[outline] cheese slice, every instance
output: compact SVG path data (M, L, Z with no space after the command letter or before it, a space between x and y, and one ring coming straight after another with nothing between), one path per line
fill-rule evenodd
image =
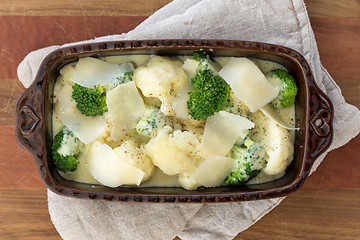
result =
M200 146L200 151L202 157L206 158L211 155L224 156L230 151L236 141L243 132L254 127L254 124L250 121L243 117L223 111L220 111L207 119L205 126L204 133Z
M219 74L230 86L239 100L243 101L249 108L251 112L255 112L278 96L279 90L278 88L271 85L261 71L253 62L246 58L236 58L232 57L228 63L222 68Z
M186 119L189 115L189 111L187 103L189 99L189 92L193 91L194 88L193 87L191 83L191 79L187 79L189 80L179 89L177 94L175 98L174 97L174 101L172 104L173 108L175 111L177 117L179 118Z
M58 110L58 115L63 124L72 131L82 142L86 144L90 143L96 139L104 130L106 126L105 120L100 116L95 116L93 117L82 114L76 107L76 103L71 96L73 91L72 86L69 81L64 81L58 84L64 84L57 92L57 98L59 103Z
M199 65L199 61L193 60L195 59L187 58L182 66L182 67L190 80L192 78L196 75L196 71Z
M111 82L118 77L122 75L122 69L119 65L107 63L101 60L89 57L84 58L80 58L76 65L74 73L71 79L74 82L82 86L86 87L91 88L97 85L105 86L106 85L110 86Z
M286 129L291 130L298 130L300 129L293 126L292 126L283 119L282 118L274 109L271 105L272 104L267 104L260 109L263 113L266 116L280 126Z
M114 141L118 141L133 129L135 129L137 122L139 121L146 109L143 100L140 95L136 87L134 81L119 85L115 88L107 93L107 98L106 100L111 120L113 125L111 132L111 137Z
M113 187L117 187L121 185L139 185L145 173L141 170L131 165L125 161L120 158L108 145L96 141L92 145L87 156L87 163L86 167L89 173L98 181L102 184L106 186Z
M232 158L219 156L209 156L200 164L198 168L196 168L192 175L195 181L201 185L207 187L213 187L220 186L231 170L235 161Z

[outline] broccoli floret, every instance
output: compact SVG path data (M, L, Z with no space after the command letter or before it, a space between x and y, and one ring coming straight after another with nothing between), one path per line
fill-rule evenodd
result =
M133 63L128 62L120 64L121 73L120 76L113 80L112 81L110 87L113 88L114 88L119 85L122 84L133 81L132 80L133 74L133 72L135 68L135 64Z
M139 134L150 137L155 137L157 134L158 130L162 129L166 124L166 118L165 114L161 112L159 107L155 106L151 107L148 107L144 114L137 124L136 126L136 130Z
M202 62L203 60L208 58L208 56L201 48L199 51L195 51L193 54L192 58L197 61Z
M97 85L93 87L95 88L90 88L84 87L78 84L76 84L72 87L73 89L72 98L75 100L77 109L82 113L86 115L87 116L96 116L103 115L103 113L108 111L108 109L106 103L106 91L108 87L106 86L101 86Z
M73 132L67 129L62 129L55 137L52 146L52 154L55 165L58 169L64 172L71 172L75 171L79 162L78 162L77 158L80 153L81 149L84 145L74 134Z
M275 108L279 109L287 107L295 103L295 99L297 94L298 89L296 85L295 79L287 72L285 70L279 69L275 69L270 72L267 78L271 84L277 87L280 89L278 97L276 98L271 102L274 107Z
M194 52L192 58L200 63L197 69L197 71L208 69L212 72L213 75L218 75L218 71L221 67L217 64L219 63L214 62L207 53L201 50L199 51Z
M230 88L228 84L219 76L214 74L215 70L213 66L209 62L209 60L199 57L200 52L195 52L194 55L196 54L196 58L200 60L200 63L196 73L195 77L190 80L195 90L189 93L189 99L187 103L190 115L196 120L205 120L216 112L220 111L222 107L226 104L229 97L230 92Z
M264 167L266 163L264 158L265 156L265 151L263 145L259 143L255 142L248 138L247 138L245 142L241 145L235 144L231 151L231 157L237 161L230 173L226 178L225 183L229 185L242 185L246 183L251 179L257 176L262 168Z

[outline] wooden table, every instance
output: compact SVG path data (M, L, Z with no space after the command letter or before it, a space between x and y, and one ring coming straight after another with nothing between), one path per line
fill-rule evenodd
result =
M39 178L32 156L18 145L14 137L15 121L14 108L16 100L25 89L17 79L16 70L18 64L30 51L47 46L88 39L99 36L126 32L134 28L155 11L171 0L153 0L149 1L137 0L78 1L66 0L59 1L37 0L24 0L20 1L0 0L0 122L1 126L0 137L0 239L61 239L53 226L48 213L46 189ZM283 203L246 231L238 235L237 239L360 239L360 137L358 136L343 147L329 153L318 170L311 176L302 189L286 198ZM306 0L312 26L317 40L322 62L341 88L345 99L360 108L360 0Z

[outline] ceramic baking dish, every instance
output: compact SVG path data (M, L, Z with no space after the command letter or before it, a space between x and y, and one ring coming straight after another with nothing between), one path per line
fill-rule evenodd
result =
M19 143L32 154L36 162L39 173L46 186L55 193L73 197L114 201L157 202L221 202L242 201L280 197L295 191L304 183L316 158L330 146L333 135L332 121L333 117L333 106L328 97L317 87L309 65L301 54L289 48L264 43L243 41L205 40L152 40L150 41L133 41L107 42L81 45L59 49L49 54L42 63L33 84L25 91L16 104L16 136ZM296 79L299 90L296 102L296 125L300 130L296 131L294 159L287 169L284 177L268 183L246 186L228 186L212 188L200 188L194 191L190 191L180 188L134 188L126 187L110 188L103 186L79 183L66 180L61 177L54 166L51 155L52 129L52 112L53 108L51 98L56 80L59 74L59 70L66 64L77 61L80 57L98 57L133 54L184 55L191 55L193 51L198 49L210 50L214 56L225 56L248 57L274 61L284 65Z

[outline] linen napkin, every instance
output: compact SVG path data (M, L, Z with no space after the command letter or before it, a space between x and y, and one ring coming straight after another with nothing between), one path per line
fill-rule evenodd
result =
M345 102L340 89L321 64L317 47L303 0L234 0L230 1L218 0L174 0L151 16L132 31L126 34L106 36L81 42L86 43L116 40L168 39L180 38L195 39L222 39L259 41L283 45L294 49L302 53L309 63L318 85L330 98L334 105L334 140L329 149L316 160L312 170L314 172L328 152L345 144L360 132L360 111L355 107ZM173 239L176 235L183 239L232 239L240 232L245 230L278 205L284 198L236 203L200 204L183 204L125 203L99 202L71 198L60 196L48 191L48 203L50 216L57 230L63 239L100 239ZM18 77L26 88L31 84L42 60L50 52L61 47L53 46L32 52L21 62L18 68ZM63 46L75 45L79 43L70 43ZM354 131L346 131L351 127Z

